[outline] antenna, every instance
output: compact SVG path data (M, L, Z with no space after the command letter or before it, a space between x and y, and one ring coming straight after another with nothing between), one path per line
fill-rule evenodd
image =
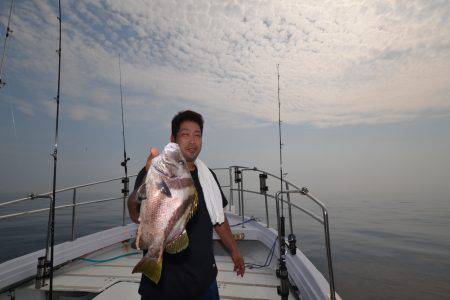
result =
M50 215L50 270L49 275L50 279L49 294L49 299L52 300L53 292L53 273L54 265L53 267L54 259L54 237L55 215L56 186L57 157L58 151L58 142L59 120L60 93L61 81L61 56L62 52L61 47L62 31L61 0L58 1L59 17L58 16L59 24L59 47L57 51L58 55L58 74L57 95L55 99L57 104L56 113L55 136L53 153L51 154L53 157L53 186L51 202Z
M123 161L121 162L121 166L124 167L125 178L122 178L122 182L124 185L122 190L123 196L123 220L122 224L124 227L125 223L125 213L126 199L129 193L129 181L127 167L127 163L130 159L131 158L127 157L126 149L125 134L124 121L123 98L122 82L121 65L120 53L119 56L119 80L120 90L121 112L122 126L123 148Z
M0 64L0 90L5 84L6 86L6 82L2 79L3 72L3 68L6 63L7 51L7 42L10 35L13 31L10 29L10 25L12 18L12 13L14 5L14 0L11 0L11 1L8 20L3 48L2 56Z

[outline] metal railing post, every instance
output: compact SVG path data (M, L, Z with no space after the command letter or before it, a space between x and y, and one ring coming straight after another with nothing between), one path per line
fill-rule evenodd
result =
M268 211L267 194L268 188L266 180L267 180L267 174L263 172L259 174L260 188L260 193L264 195L265 202L266 218L266 227L269 228L269 218Z
M238 198L238 215L240 216L242 212L241 211L241 185L239 181L238 184L237 190Z
M230 192L230 200L229 211L232 211L232 206L234 207L233 191L233 187L232 172L231 168L232 167L228 168L229 172Z
M290 234L293 234L292 215L290 193L288 192L289 190L289 186L287 182L285 182L287 195L288 208L289 220L290 230Z
M291 255L295 255L297 246L296 245L296 237L293 231L292 214L292 208L291 201L290 197L289 186L288 182L285 182L286 186L287 199L288 205L289 222L290 228L290 233L288 236L288 245L289 251Z
M73 242L75 239L75 227L76 209L76 188L73 189L72 213L72 217L71 234L71 238Z
M264 196L265 200L266 216L266 225L267 223L266 227L269 228L269 221L268 206L267 197L267 193L265 193Z
M234 167L235 171L234 169L235 177L235 181L238 185L237 189L238 199L238 214L241 215L241 180L241 176L242 172L240 170L239 172L239 167Z
M243 180L243 173L241 170L241 182L240 180L241 188L241 201L242 205L241 203L242 213L242 227L245 227L243 222L244 222L245 215L244 210L244 193L243 189L244 191Z
M333 270L332 263L331 250L331 246L329 230L329 226L328 215L327 211L323 208L323 218L324 222L325 238L327 259L329 276L330 292L330 299L334 300L336 299L335 294L335 288Z
M279 234L280 226L280 215L279 198L280 192L277 192L275 196L276 211L277 227L277 231Z
M126 216L125 218L126 210L126 196L124 196L123 199L123 207L122 222L122 226L125 226L125 220Z

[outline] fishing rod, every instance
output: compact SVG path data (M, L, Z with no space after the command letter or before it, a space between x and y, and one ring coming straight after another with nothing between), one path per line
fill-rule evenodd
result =
M13 32L11 29L11 23L13 15L14 5L14 0L11 0L7 25L6 30L5 37L3 45L3 50L1 59L0 64L0 89L6 85L6 80L4 80L3 75L3 71L5 64L6 66L8 40L10 36ZM10 108L14 133L14 137L17 138L16 124L15 123L14 108L11 99L9 100L10 104Z
M283 175L284 175L283 171L282 150L283 145L282 141L281 126L281 111L280 90L280 81L279 64L277 64L277 89L278 109L278 119L279 139L279 154L280 174L280 191L281 199L284 199L282 198L283 190ZM281 201L281 215L284 220L283 209L283 201Z
M281 297L281 299L288 299L289 293L289 288L288 273L286 265L286 261L285 236L285 223L283 203L283 170L282 149L283 145L282 141L281 124L281 112L280 89L280 81L279 64L277 64L277 88L278 110L278 120L279 142L279 152L280 174L280 192L276 194L280 195L280 199L276 199L277 201L281 200L281 216L279 216L278 224L279 250L279 266L276 272L277 277L280 278L280 286L277 287L277 292ZM276 208L279 208L278 204Z
M11 4L10 5L8 21L6 31L5 38L3 46L2 59L1 57L0 68L0 90L5 84L6 86L6 81L4 81L2 77L3 75L3 68L6 63L7 51L7 42L10 35L13 31L10 28L10 24L12 19L12 15L14 4L14 0L11 0Z
M50 265L49 276L50 280L49 291L49 299L52 300L53 292L54 258L54 238L55 216L56 185L57 158L58 156L58 144L59 122L60 93L61 81L61 58L62 52L61 48L62 32L62 23L61 2L62 1L58 0L59 19L59 47L57 51L58 55L58 78L56 102L56 117L55 130L54 147L52 155L53 159L53 184L50 214L51 212L50 223Z
M121 162L121 166L124 167L125 178L122 178L123 187L122 191L123 195L123 213L122 224L124 227L125 223L126 200L127 199L129 192L129 180L127 167L127 163L130 159L131 158L127 157L126 149L125 134L124 121L123 98L122 80L121 65L120 53L119 56L119 78L120 92L121 112L122 126L123 148L123 161Z

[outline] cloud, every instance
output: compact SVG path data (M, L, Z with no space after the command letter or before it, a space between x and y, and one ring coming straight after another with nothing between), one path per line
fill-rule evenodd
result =
M75 120L82 121L90 120L95 119L102 121L106 121L111 120L112 116L110 114L108 110L101 108L89 106L81 105L73 105L75 106L70 106L67 110L70 117Z
M17 109L18 109L23 113L26 115L31 116L31 117L35 115L35 107L29 102L22 100L18 100L15 102Z
M82 121L88 119L104 122L114 120L119 108L118 55L122 55L123 80L128 118L131 122L144 122L150 115L161 114L188 105L199 108L207 114L227 117L219 118L235 126L255 126L276 120L277 99L276 64L280 62L280 78L283 120L293 124L306 123L321 127L338 126L348 124L401 122L424 116L432 116L450 110L450 5L446 2L337 2L327 3L287 1L230 2L186 1L137 1L66 2L63 8L63 76L62 95L67 109L63 111L72 119ZM14 49L8 70L25 83L16 85L31 94L39 90L41 96L55 94L57 30L56 10L51 2L16 3Z

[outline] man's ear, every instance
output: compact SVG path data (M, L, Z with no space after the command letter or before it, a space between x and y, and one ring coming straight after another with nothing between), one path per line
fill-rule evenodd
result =
M176 140L173 135L174 134L171 134L170 139L171 142L174 143L176 142Z

